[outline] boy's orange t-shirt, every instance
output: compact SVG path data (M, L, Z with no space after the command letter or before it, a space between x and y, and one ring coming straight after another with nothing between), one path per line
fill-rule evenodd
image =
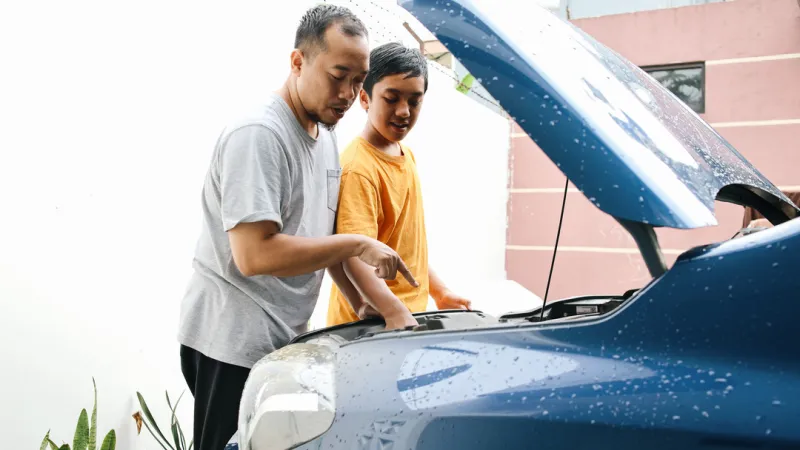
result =
M336 225L336 232L342 234L362 234L378 240L396 251L406 264L419 285L416 289L399 274L395 280L385 280L391 290L413 313L427 310L429 290L427 243L420 183L413 154L407 147L401 144L403 156L390 156L380 151L363 138L359 137L348 145L340 157L342 169ZM360 320L351 306L334 283L331 293L327 317L328 326Z

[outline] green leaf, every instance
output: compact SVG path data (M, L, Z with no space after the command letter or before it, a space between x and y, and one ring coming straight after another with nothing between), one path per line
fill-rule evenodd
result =
M176 422L173 421L171 425L171 429L173 438L175 443L175 448L179 450L181 449L180 436L179 438L178 430Z
M72 450L87 450L88 439L89 435L89 422L88 415L86 409L82 409L78 421L74 437Z
M187 450L192 450L193 446L193 438L190 442L189 446Z
M172 416L171 420L174 428L177 424L177 430L180 437L180 444L176 443L176 448L179 450L186 450L186 446L185 437L176 414L177 408L185 392L185 389L179 397L175 404L172 408ZM167 400L169 406L169 398L167 393Z
M137 391L137 396L144 413L147 420L145 422L146 424L148 420L150 423L164 442L171 448L169 449L175 450L169 443L169 442L164 435L160 430L151 413L142 395Z
M97 393L96 382L93 376L94 402L93 411L92 413L89 434L88 441L88 450L96 450L97 438Z
M180 402L185 393L185 391L184 389L175 404L175 406L173 410L173 414L177 409L178 405Z
M48 446L48 444L50 431L49 429L41 444L40 449L41 450L46 450Z
M65 444L62 446L57 450L70 450L70 448L68 444Z
M116 435L114 430L112 428L105 437L102 443L100 450L115 450L116 442Z
M59 446L54 442L50 439L48 437L48 443L50 447L51 450L59 450Z
M164 444L153 431L149 424L147 420L143 420L143 422L148 431L157 443L165 450L169 450Z
M181 444L180 450L185 450L187 449L186 444L185 437L179 422L176 417L175 422L177 426L179 434L180 434Z

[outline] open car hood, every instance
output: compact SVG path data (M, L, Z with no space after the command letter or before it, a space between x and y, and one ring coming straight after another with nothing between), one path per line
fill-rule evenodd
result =
M753 207L775 224L798 216L798 209L781 192L692 110L642 70L577 28L539 7L527 7L524 12L506 2L495 0L399 0L399 4L410 12L444 44L586 197L601 210L619 219L655 226L690 228L715 225L714 201L721 200Z

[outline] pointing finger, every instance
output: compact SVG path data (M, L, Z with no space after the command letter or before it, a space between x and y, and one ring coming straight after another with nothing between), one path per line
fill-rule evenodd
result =
M398 258L398 270L409 283L414 287L418 287L419 284L414 278L410 271L402 260Z

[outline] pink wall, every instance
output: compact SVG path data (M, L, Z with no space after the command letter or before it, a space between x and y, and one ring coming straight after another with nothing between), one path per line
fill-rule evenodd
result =
M640 66L706 61L706 113L702 116L710 123L764 174L780 187L800 185L800 7L797 0L738 0L722 3L579 20L573 23ZM564 177L528 137L512 137L511 168L506 261L508 277L543 296L557 227ZM550 295L551 299L590 293L621 293L630 288L640 287L650 279L631 238L608 216L600 212L576 191L568 195L563 227ZM690 231L660 230L658 234L670 265L680 252L693 246L729 238L741 227L743 212L742 207L718 204L716 211L720 226Z

